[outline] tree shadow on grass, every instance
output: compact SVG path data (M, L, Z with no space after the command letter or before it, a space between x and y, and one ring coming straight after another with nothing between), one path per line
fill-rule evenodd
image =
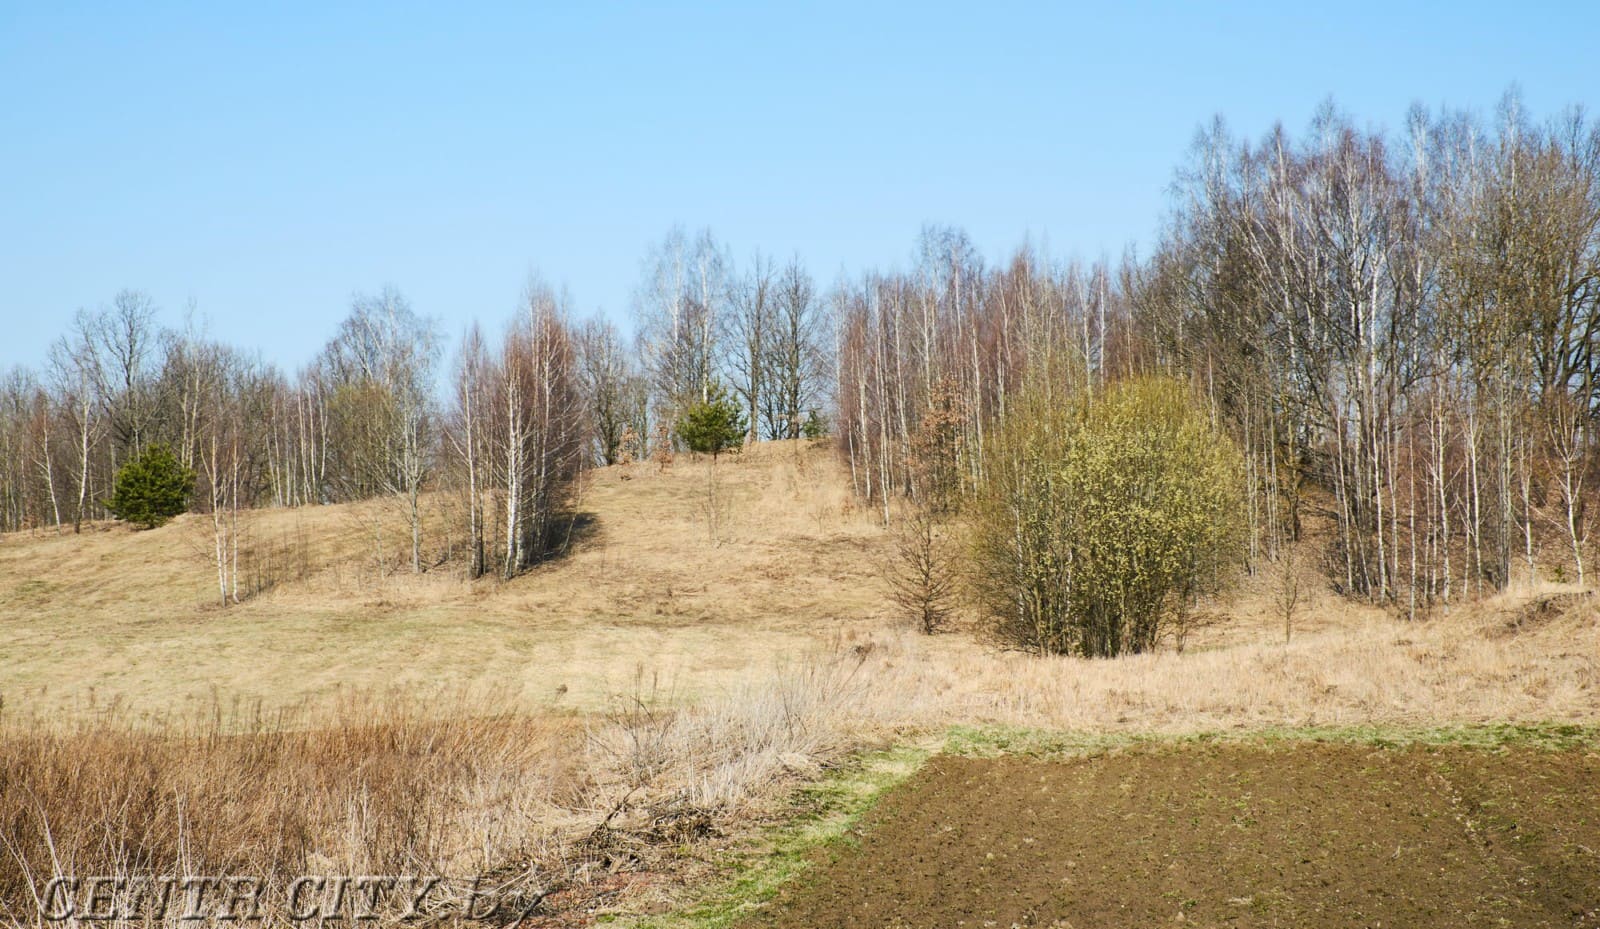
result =
M600 536L601 528L598 514L592 511L572 511L563 513L553 519L540 548L540 553L531 566L550 564L564 559L574 552L594 542Z

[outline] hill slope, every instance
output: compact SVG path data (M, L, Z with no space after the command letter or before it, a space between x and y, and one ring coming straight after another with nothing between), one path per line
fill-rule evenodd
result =
M209 517L191 514L155 531L136 532L117 524L96 525L82 535L43 533L0 536L0 690L13 705L84 708L120 700L140 708L164 709L213 697L281 703L352 688L475 686L534 705L593 707L635 686L634 677L686 694L719 687L822 641L882 629L887 618L876 566L884 555L884 534L852 505L829 448L773 442L716 465L718 523L713 534L706 505L710 464L682 459L664 473L651 464L603 469L586 476L580 503L581 528L571 553L511 581L465 581L456 561L414 578L399 563L406 528L399 510L382 502L259 512L249 516L248 542L276 553L278 584L241 604L219 607ZM426 525L430 544L443 546L449 501L435 499Z
M406 571L404 519L397 507L385 502L251 513L248 544L271 553L271 588L239 605L218 606L208 518L192 515L148 533L105 524L83 534L0 536L0 692L7 709L74 715L113 704L154 711L323 701L334 694L396 689L414 698L464 690L529 710L596 711L638 694L677 702L732 692L809 653L848 650L860 660L880 717L897 726L982 722L1014 725L1174 731L1252 726L1600 719L1600 623L1589 593L1554 589L1508 594L1412 624L1311 588L1287 646L1267 578L1252 579L1189 648L1110 661L1044 660L998 650L970 632L918 637L894 616L881 575L892 545L874 516L856 505L830 448L790 442L765 444L715 465L683 459L666 471L644 464L591 472L581 495L582 524L571 553L510 581L464 581L456 560L416 577ZM445 555L450 499L429 501L430 561Z

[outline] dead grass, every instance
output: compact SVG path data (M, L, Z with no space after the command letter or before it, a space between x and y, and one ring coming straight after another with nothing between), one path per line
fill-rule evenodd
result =
M1281 726L1549 721L1593 722L1600 717L1600 630L1591 607L1519 636L1503 636L1498 614L1405 625L1380 617L1300 636L1290 644L1258 643L1180 654L1164 652L1104 662L1075 659L1038 659L1012 654L977 655L963 649L938 649L916 640L886 643L885 669L936 718L1017 725L1172 733Z
M219 608L204 541L210 524L193 515L149 533L105 523L80 536L43 534L0 536L0 693L11 705L86 714L117 704L158 712L207 707L216 694L283 707L344 692L398 687L427 691L482 682L528 709L601 709L630 688L638 665L672 682L681 698L713 695L768 672L771 655L795 654L846 630L879 629L887 612L873 573L883 541L870 516L854 510L828 449L781 442L718 463L728 512L712 542L699 504L708 464L683 457L664 474L648 463L591 475L579 505L593 520L593 535L573 553L512 582L466 582L452 566L414 577L402 568L406 544L400 512L382 502L254 513L247 534L262 544L305 544L309 572L240 605ZM444 500L433 499L428 522L430 545L444 545Z
M570 722L522 717L461 715L448 721L423 717L400 703L371 702L315 711L236 719L225 714L169 720L162 727L130 726L114 714L64 727L11 724L0 731L0 838L0 915L23 924L38 921L39 895L55 875L154 878L223 874L256 877L281 900L285 882L300 874L476 874L494 864L524 859L545 845L562 820L552 813L577 799L587 785L572 769L568 747L582 737Z
M289 885L301 875L441 875L449 879L432 899L442 914L456 915L476 884L514 913L560 911L551 901L601 883L618 872L650 870L663 855L741 818L859 745L868 691L860 656L850 652L793 662L763 684L687 708L643 686L608 713L582 717L510 713L491 698L466 696L425 705L409 697L352 699L276 713L241 713L216 706L210 714L128 720L116 711L68 722L13 716L0 725L0 917L18 925L184 925L177 906L162 920L138 918L44 920L40 912L63 912L45 893L53 877L114 876L134 886L196 875L243 876L260 881L268 923L285 920ZM399 904L378 916L399 918Z
M1413 623L1308 588L1288 645L1264 579L1252 581L1186 649L1110 661L1041 659L997 649L971 630L926 638L894 619L880 574L892 540L854 505L828 450L781 442L718 463L724 506L715 534L704 523L705 461L608 469L591 476L581 503L594 532L576 551L513 582L467 582L444 568L413 578L385 553L386 504L256 513L249 531L309 566L245 603L219 609L201 541L205 528L191 517L150 533L98 525L81 537L41 534L0 537L0 903L26 916L29 890L56 872L173 874L232 869L278 881L313 870L494 875L506 894L559 911L564 893L651 894L620 877L659 865L675 848L744 821L851 751L965 724L1169 734L1276 727L1600 721L1600 623L1590 594L1552 586L1515 592ZM449 501L431 501L436 524Z

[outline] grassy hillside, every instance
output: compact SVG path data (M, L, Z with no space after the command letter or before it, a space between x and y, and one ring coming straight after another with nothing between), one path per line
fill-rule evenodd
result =
M406 534L401 512L381 502L260 512L249 516L248 541L275 554L274 571L286 579L246 603L219 608L208 516L188 515L158 530L137 532L121 524L96 524L80 535L47 533L0 536L0 691L12 706L83 709L119 701L141 710L162 710L221 697L278 705L343 689L484 687L523 705L595 708L615 693L632 689L637 674L686 696L718 689L817 643L885 628L886 612L877 576L885 539L868 515L855 511L828 449L776 442L718 462L719 521L713 538L706 509L709 463L681 460L663 473L651 464L598 470L584 480L578 541L570 554L511 582L463 580L457 561L415 578L400 562ZM427 529L434 547L445 545L449 501L434 499Z
M455 890L491 874L505 899L581 925L596 912L643 912L689 901L734 869L732 896L705 905L722 926L802 867L804 847L844 828L865 803L810 809L799 784L825 790L847 758L875 746L908 753L892 777L866 779L874 797L933 751L1021 755L1206 733L1240 737L1440 731L1439 726L1600 721L1600 626L1591 594L1563 588L1516 591L1413 623L1331 596L1309 578L1292 641L1285 643L1269 577L1251 578L1186 648L1112 660L1044 659L996 648L968 616L953 633L922 637L893 614L880 573L893 546L874 515L856 507L830 449L779 442L722 461L607 469L588 475L572 552L512 581L466 581L451 560L417 578L406 571L402 513L386 502L250 514L246 547L268 554L261 593L238 605L217 605L206 518L191 515L153 532L100 524L81 534L0 537L0 816L11 853L0 857L0 917L31 913L31 889L61 869L118 874L253 873L279 893L300 873L432 873L453 876ZM430 562L446 554L449 499L429 500ZM761 825L776 815L792 825L777 840Z
M136 532L117 524L94 525L81 536L48 533L0 536L0 690L10 711L80 714L118 704L134 714L226 705L278 707L343 694L398 690L414 697L468 690L523 709L596 710L642 693L676 703L729 693L805 656L854 649L909 723L971 722L1173 730L1250 725L1472 722L1502 719L1585 720L1600 717L1600 634L1591 597L1565 588L1516 591L1412 624L1326 593L1308 576L1292 642L1284 646L1270 577L1250 578L1181 655L1171 651L1108 662L1033 658L998 650L970 626L948 635L921 638L893 613L881 575L892 547L875 516L852 503L845 476L827 447L772 442L712 465L682 458L665 472L646 464L598 470L584 479L580 526L571 553L510 582L464 580L455 561L414 577L404 568L404 516L385 502L252 513L247 542L270 554L276 585L241 604L218 607L207 517L190 514L159 530ZM430 500L429 543L436 559L445 554L450 500Z

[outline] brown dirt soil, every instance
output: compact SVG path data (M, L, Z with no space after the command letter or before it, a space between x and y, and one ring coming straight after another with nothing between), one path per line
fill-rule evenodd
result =
M835 852L805 879L743 925L750 927L1149 927L1161 925L1252 927L1600 927L1600 755L1591 750L1391 748L1329 743L1215 744L1129 752L1068 761L938 757L882 803L861 827L858 843Z

